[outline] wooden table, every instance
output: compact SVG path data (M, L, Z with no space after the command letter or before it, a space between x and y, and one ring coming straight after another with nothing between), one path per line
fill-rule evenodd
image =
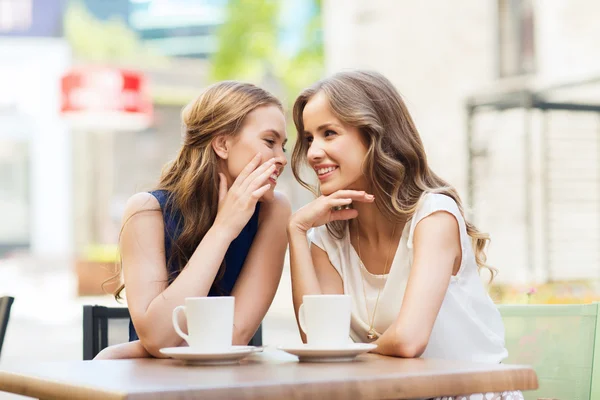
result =
M247 358L238 365L222 366L187 366L176 360L155 359L52 362L4 367L0 371L0 390L43 399L217 399L360 398L393 398L400 399L507 390L532 390L538 387L537 377L532 368L524 366L484 364L425 359L401 359L369 354L359 356L354 362L333 364L299 363L296 357L277 350L268 350Z

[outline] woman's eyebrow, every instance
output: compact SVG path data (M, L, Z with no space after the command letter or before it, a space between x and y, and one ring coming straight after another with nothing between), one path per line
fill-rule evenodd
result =
M325 123L320 125L316 130L317 132L327 130L325 129L332 128L340 128L338 127L340 126L333 122L327 122ZM311 135L313 134L309 131L304 130L304 135Z
M268 129L262 132L268 133L271 133L275 135L279 140L282 140L282 136L281 133L274 129ZM284 144L287 143L287 139L286 137L283 141Z

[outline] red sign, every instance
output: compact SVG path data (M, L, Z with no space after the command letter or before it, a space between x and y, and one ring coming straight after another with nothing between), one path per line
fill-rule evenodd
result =
M152 102L144 76L141 72L104 67L89 67L74 70L62 77L61 84L62 100L61 109L62 113L69 116L102 115L108 115L121 117L134 116L149 120L152 116Z

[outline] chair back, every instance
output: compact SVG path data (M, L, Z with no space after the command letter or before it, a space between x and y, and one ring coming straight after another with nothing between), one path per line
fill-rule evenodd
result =
M536 371L539 382L539 390L524 392L525 399L551 398L575 400L587 400L600 398L600 364L600 355L595 354L596 339L599 333L598 324L599 303L580 305L499 305L505 327L505 340L509 355L504 362L512 364L522 364L531 365Z
M124 307L109 307L94 305L85 305L83 309L83 360L91 360L103 349L111 345L128 342L129 338L129 326L130 314L128 309ZM257 331L249 343L250 346L262 346L262 326L259 326Z
M130 317L129 310L124 307L109 307L94 305L83 305L83 360L91 360L102 350L110 345L127 342L129 338L129 321Z
M13 297L5 296L0 298L0 356L1 354L2 348L9 320L11 308L14 301Z

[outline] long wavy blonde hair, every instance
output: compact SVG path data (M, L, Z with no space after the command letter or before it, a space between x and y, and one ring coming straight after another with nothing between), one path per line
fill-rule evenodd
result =
M464 212L461 200L456 190L430 169L422 141L414 123L400 95L390 81L379 73L368 71L349 71L335 74L316 83L302 92L294 102L293 117L298 136L291 158L292 171L297 180L305 187L318 195L320 188L312 186L302 179L301 170L307 163L308 142L304 138L303 111L309 100L320 91L327 96L333 114L344 123L358 128L368 143L368 151L362 166L363 172L372 185L376 205L385 217L391 220L407 220L415 213L425 193L438 193L446 195L455 200L464 218ZM490 239L488 234L481 232L465 219L467 232L471 238L478 268L487 268L491 273L491 279L495 277L497 270L487 265L485 249ZM327 225L330 232L337 238L343 237L348 221L335 221Z
M259 107L270 105L274 105L283 111L282 103L270 93L252 84L233 81L224 81L209 86L193 101L182 110L183 132L183 144L176 158L164 167L158 184L155 190L165 190L168 194L167 205L180 213L179 228L180 234L172 239L171 253L166 266L172 266L168 281L172 282L186 265L198 245L214 222L218 209L218 174L219 158L210 143L216 138L223 135L230 136L238 134L248 114ZM114 296L118 299L125 285L120 285ZM223 275L225 266L223 260L217 280Z

